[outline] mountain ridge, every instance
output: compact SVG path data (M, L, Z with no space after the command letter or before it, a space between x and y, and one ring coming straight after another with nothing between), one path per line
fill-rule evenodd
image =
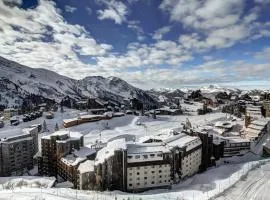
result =
M106 100L112 100L120 103L124 100L122 99L135 97L147 105L156 105L156 100L145 91L131 85L127 82L117 77L112 76L107 78L100 76L88 76L82 79L78 80L61 75L51 70L40 68L32 68L4 58L0 56L0 95L1 93L0 104L4 105L8 107L15 105L20 105L22 100L26 96L30 94L40 95L47 98L56 100L58 102L67 96L77 100L88 98L100 98Z

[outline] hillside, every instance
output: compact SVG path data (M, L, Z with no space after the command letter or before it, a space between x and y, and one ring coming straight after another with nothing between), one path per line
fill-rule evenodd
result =
M89 76L81 80L77 80L63 76L49 70L36 68L31 68L6 59L0 56L0 104L6 106L21 105L23 100L27 95L32 94L39 95L60 102L64 97L68 96L74 99L78 99L78 100L91 97L96 97L105 100L112 100L121 103L124 98L136 97L137 98L146 104L156 104L156 101L144 91L129 84L125 81L116 77L111 77L107 78L99 76Z

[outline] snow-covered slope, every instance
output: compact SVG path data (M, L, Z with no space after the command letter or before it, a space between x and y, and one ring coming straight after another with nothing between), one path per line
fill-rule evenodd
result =
M98 76L90 76L81 80L77 80L60 75L52 71L44 69L36 69L24 66L12 61L6 59L0 56L0 95L5 98L0 99L0 103L7 105L11 102L18 105L20 101L12 101L13 98L24 98L28 94L34 94L59 101L66 96L76 99L80 99L90 97L96 97L107 100L113 100L119 102L121 102L124 98L135 97L147 104L156 104L155 100L142 90L132 86L120 78L112 77L106 78Z

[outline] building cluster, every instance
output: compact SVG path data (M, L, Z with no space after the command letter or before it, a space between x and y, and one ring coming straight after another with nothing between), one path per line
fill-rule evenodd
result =
M113 190L132 191L141 191L153 188L168 188L173 183L177 182L186 177L191 176L201 170L202 154L202 143L199 137L189 135L175 130L163 135L153 137L143 138L138 142L128 141L124 138L116 139L108 142L104 148L97 150L83 146L83 137L79 132L58 131L50 135L41 137L41 153L38 158L38 169L40 175L60 177L74 184L74 188L81 189Z
M30 127L23 129L22 132L18 135L6 138L0 138L0 176L22 175L26 171L33 168L34 164L34 156L38 151L38 134L40 130L40 125L34 125Z
M86 178L91 170L91 166L89 167L90 160L94 160L96 152L95 150L90 148L84 147L83 135L78 132L72 132L64 130L61 130L41 138L41 152L38 158L38 170L40 175L49 176L60 176L65 180L69 181L73 184L75 188L82 189L87 189L88 185L86 186L84 185L90 181Z

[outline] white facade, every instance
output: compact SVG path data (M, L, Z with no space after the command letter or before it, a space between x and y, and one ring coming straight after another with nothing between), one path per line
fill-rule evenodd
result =
M171 168L169 164L164 164L160 165L152 165L148 166L132 167L128 167L127 170L127 189L130 190L144 188L158 187L162 186L166 186L170 185L171 179Z
M188 177L186 176L191 176L198 172L199 170L199 166L201 165L201 161L202 153L201 155L202 150L200 147L199 149L191 153L184 157L183 158L181 161L182 170L182 174L181 178Z

